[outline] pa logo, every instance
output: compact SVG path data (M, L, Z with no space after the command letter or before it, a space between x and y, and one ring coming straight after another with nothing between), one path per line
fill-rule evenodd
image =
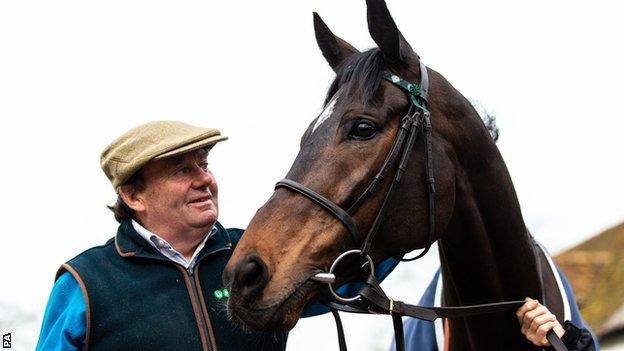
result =
M215 290L214 293L215 298L220 300L221 299L228 298L229 296L229 292L226 287L221 289Z
M11 348L11 333L6 333L8 334L3 334L2 341L2 347L5 348Z

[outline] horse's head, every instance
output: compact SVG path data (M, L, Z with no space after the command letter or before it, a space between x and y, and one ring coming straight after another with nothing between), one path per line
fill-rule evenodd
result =
M337 75L327 94L324 110L309 126L302 137L300 151L287 177L322 195L344 209L348 209L365 190L381 167L398 133L401 121L410 108L410 101L405 91L383 79L389 71L411 83L419 83L421 76L420 59L398 30L383 0L367 0L369 32L379 48L361 52L333 34L318 15L314 13L314 27L318 44L325 58ZM280 187L253 218L226 268L224 279L231 289L228 309L234 319L254 329L289 329L294 326L306 304L327 291L326 285L310 280L318 271L326 271L339 254L350 248L358 248L370 228L389 188L397 165L397 160L379 187L352 215L361 237L352 238L344 225L326 210L302 195ZM457 129L456 116L469 110L477 117L468 101L458 93L436 72L429 70L430 89L429 106L434 126L432 137L432 153L436 178L435 237L429 237L429 206L425 167L425 144L421 136L416 140L405 175L390 203L372 246L371 255L375 261L392 256L401 256L407 252L430 244L444 229L451 217L455 200L456 158L451 140ZM489 139L482 123L477 119L484 137Z

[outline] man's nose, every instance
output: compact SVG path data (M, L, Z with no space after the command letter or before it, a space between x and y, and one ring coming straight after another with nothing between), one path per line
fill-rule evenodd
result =
M210 185L213 181L214 183L214 178L212 174L209 170L202 167L198 165L195 165L193 173L194 174L194 178L193 179L196 186L205 186Z

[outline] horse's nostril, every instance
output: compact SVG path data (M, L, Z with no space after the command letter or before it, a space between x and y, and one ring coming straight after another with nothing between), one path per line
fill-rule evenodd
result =
M236 288L244 298L248 298L260 292L268 282L268 271L266 266L260 258L255 255L252 255L245 258L238 263L234 271L234 284Z

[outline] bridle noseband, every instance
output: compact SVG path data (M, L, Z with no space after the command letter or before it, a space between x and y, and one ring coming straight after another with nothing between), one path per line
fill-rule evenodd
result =
M392 146L380 169L363 192L347 210L313 190L291 179L283 179L276 183L275 189L285 188L300 194L325 209L341 222L349 233L354 246L360 248L346 251L336 258L328 272L320 272L309 279L327 284L330 292L337 302L327 302L336 321L340 350L347 351L343 328L337 310L358 313L391 314L393 321L396 351L404 351L404 334L401 316L408 316L433 322L436 318L446 318L461 317L507 311L521 306L526 301L520 300L468 306L444 307L433 307L412 305L388 298L376 279L374 273L374 263L370 256L371 245L390 201L407 168L408 162L420 132L424 135L425 155L426 159L425 168L428 193L428 213L429 234L427 244L417 256L401 261L412 261L422 257L428 252L431 245L435 240L435 181L433 173L432 142L432 128L428 106L429 79L426 66L420 61L420 84L413 84L391 73L385 74L384 79L406 92L410 101L407 114L401 120L399 129ZM343 297L334 290L333 285L337 281L334 271L341 260L350 255L358 255L366 259L364 266L368 266L368 277L357 295L353 297ZM357 225L352 217L366 200L376 191L379 185L387 176L394 163L399 160L393 179L366 237L361 238ZM546 336L557 351L567 351L566 347L552 330Z

